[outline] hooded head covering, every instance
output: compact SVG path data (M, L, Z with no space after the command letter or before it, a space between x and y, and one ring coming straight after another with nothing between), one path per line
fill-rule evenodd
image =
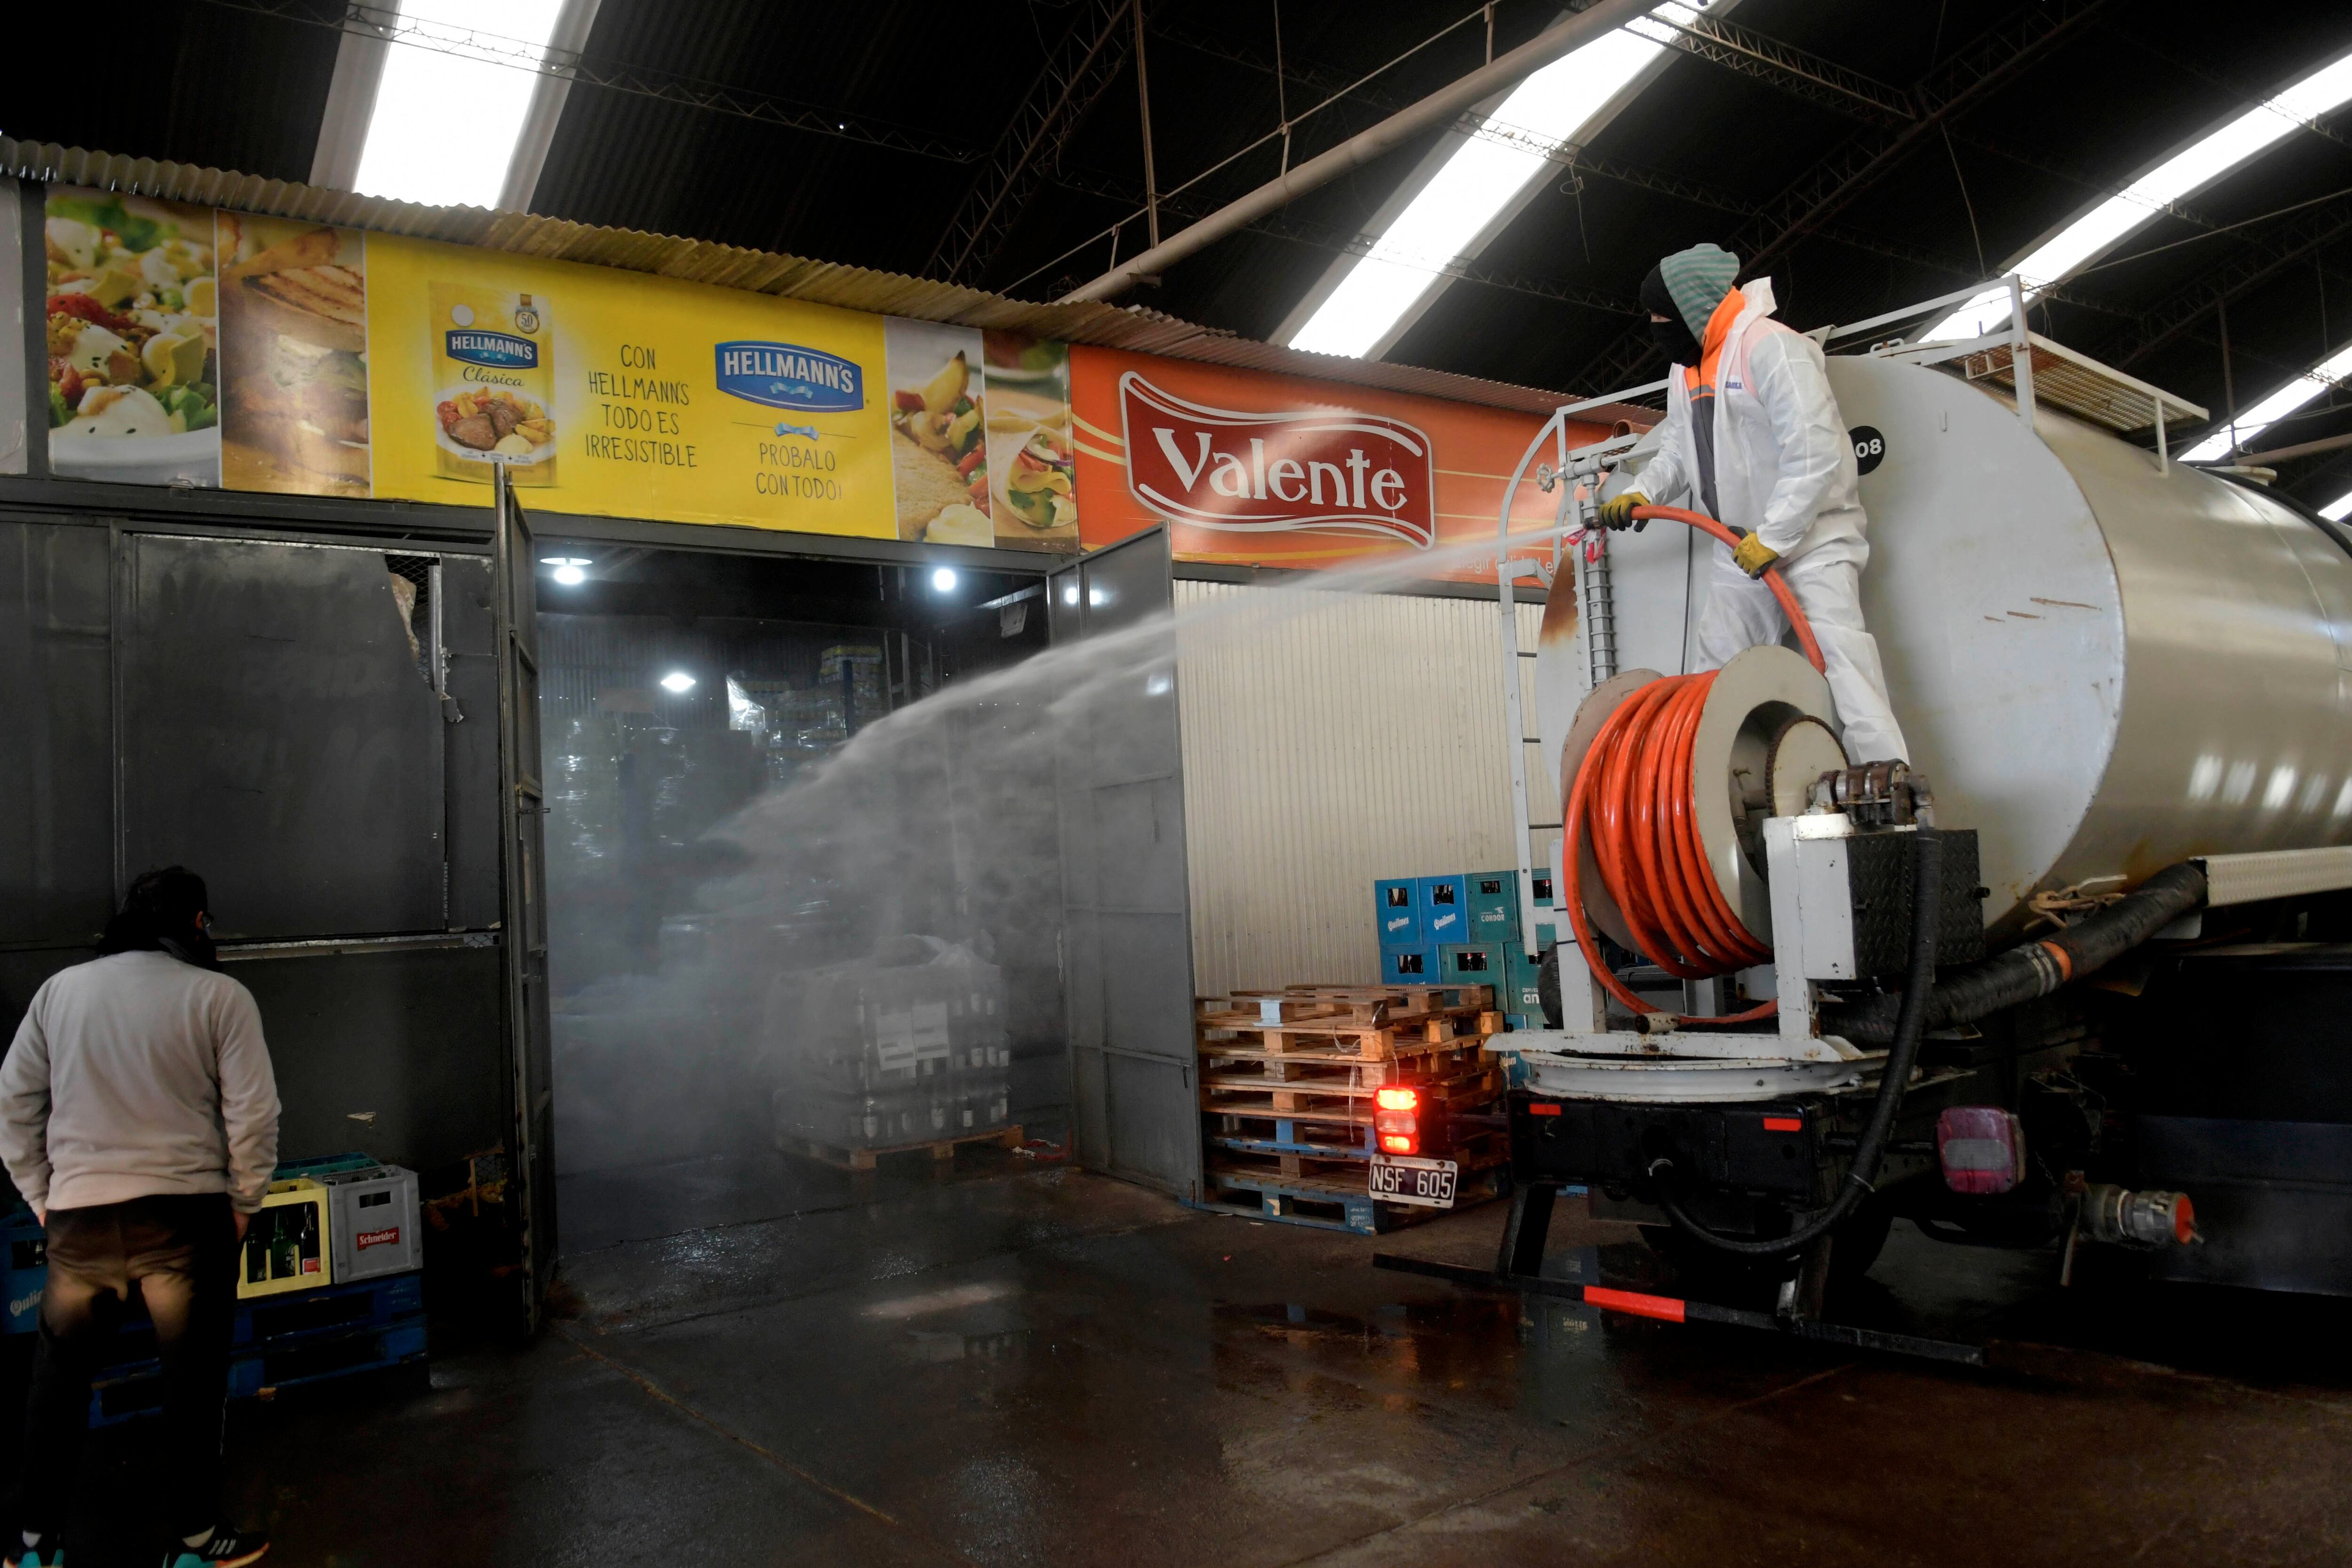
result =
M1739 265L1738 257L1711 243L1703 243L1664 258L1658 264L1657 274L1680 317L1695 338L1703 338L1712 314L1735 285Z

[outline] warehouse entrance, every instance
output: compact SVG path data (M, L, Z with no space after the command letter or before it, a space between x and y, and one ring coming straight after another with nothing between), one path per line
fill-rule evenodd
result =
M1024 754L1020 699L916 711L927 698L1013 667L1048 643L1039 574L541 539L535 552L559 1238L565 1253L832 1205L856 1192L1010 1161L1006 1134L1062 1142L1069 1085L1060 969L1050 750ZM961 1140L974 1146L941 1160L875 1152Z

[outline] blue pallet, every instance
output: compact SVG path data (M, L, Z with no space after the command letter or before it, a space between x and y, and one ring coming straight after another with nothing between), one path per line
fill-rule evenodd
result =
M228 1398L255 1398L281 1390L426 1361L426 1321L420 1316L342 1332L306 1334L275 1343L247 1346L233 1352L229 1368ZM92 1426L112 1426L159 1410L163 1397L160 1363L152 1361L110 1369L93 1383L90 1419Z
M1205 1140L1212 1145L1239 1152L1271 1155L1286 1154L1329 1160L1369 1161L1372 1152L1369 1145L1345 1145L1301 1141L1296 1138L1257 1139L1242 1135L1210 1133Z
M1437 1209L1378 1202L1367 1193L1303 1179L1210 1171L1203 1178L1203 1198L1187 1205L1203 1211L1363 1235L1376 1235L1437 1218L1493 1199L1508 1190L1508 1166L1497 1166L1465 1174L1460 1196L1454 1209Z

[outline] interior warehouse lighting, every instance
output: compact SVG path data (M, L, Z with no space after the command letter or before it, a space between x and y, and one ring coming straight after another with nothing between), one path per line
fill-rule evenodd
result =
M1301 350L1359 357L1370 354L1437 283L1448 266L1532 184L1551 169L1550 153L1585 135L1585 127L1664 50L1674 33L1668 24L1686 24L1698 17L1698 6L1666 3L1635 23L1588 43L1525 79L1487 119L1488 131L1464 141L1288 342Z
M432 205L496 206L539 79L537 75L562 8L562 0L506 0L487 8L478 0L400 0L398 32L386 56L355 184L361 193ZM496 32L478 28L488 20Z
M666 689L676 694L682 694L691 689L697 683L695 677L682 671L673 671L661 678L659 684Z
M959 580L958 574L950 568L940 567L931 574L930 585L935 592L942 594L952 592L958 584Z
M2347 491L2319 509L2321 515L2330 521L2342 521L2352 516L2352 489Z
M2234 447L2243 447L2271 425L2295 412L2352 373L2352 345L2348 345L2317 363L2309 370L2242 412L2183 454L2186 461L2199 462L2221 459Z
M566 586L578 586L586 581L583 568L592 563L588 558L570 557L550 557L541 559L541 563L552 567L552 578L557 584Z
M2352 53L2338 58L2186 147L2116 195L2095 205L2011 267L2025 281L2027 300L2104 253L2126 236L2161 216L2168 205L2209 184L2310 122L2352 100ZM1924 334L1927 341L1967 339L1990 333L2008 321L2007 289L1994 287L1980 293Z

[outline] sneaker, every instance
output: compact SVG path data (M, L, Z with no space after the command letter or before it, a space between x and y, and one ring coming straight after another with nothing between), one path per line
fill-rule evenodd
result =
M20 1533L12 1553L5 1558L5 1568L58 1568L66 1562L61 1543L52 1538L38 1547L25 1547Z
M176 1542L165 1549L162 1561L163 1568L236 1568L257 1562L268 1550L268 1539L258 1531L239 1530L225 1524L216 1527L211 1539L196 1549Z

